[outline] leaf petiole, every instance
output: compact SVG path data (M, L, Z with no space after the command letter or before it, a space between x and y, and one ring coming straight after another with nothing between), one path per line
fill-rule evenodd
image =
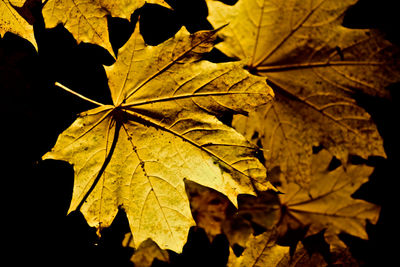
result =
M55 82L55 85L63 89L68 92L77 96L80 98L92 103L99 106L103 106L105 105L101 103L86 97L72 90L58 82Z

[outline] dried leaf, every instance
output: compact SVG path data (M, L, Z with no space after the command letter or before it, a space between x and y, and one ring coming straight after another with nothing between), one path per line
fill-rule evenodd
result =
M254 267L273 266L277 266L280 262L289 252L289 247L280 246L275 243L275 236L274 231L269 231L257 236L252 236L247 242L245 250L241 256L234 260L231 258L228 266L237 267Z
M294 182L284 183L279 189L286 194L280 195L282 209L282 213L278 229L282 235L291 229L304 228L308 227L307 236L313 235L325 229L325 238L330 245L334 247L345 247L344 243L336 236L342 232L344 232L364 239L368 238L365 228L367 220L374 224L378 221L380 207L366 201L352 198L351 195L364 183L368 180L373 168L363 165L356 165L340 166L333 170L329 170L328 167L332 159L331 154L325 150L323 150L313 157L313 169L311 175L311 180L308 186L301 187Z
M121 18L130 19L131 14L146 3L154 3L169 7L164 0L125 0L121 1L99 0L48 0L43 9L43 15L45 22L47 28L52 28L62 23L68 31L70 31L78 43L85 42L96 44L108 50L113 56L114 54L109 39L107 20L107 16L119 17Z
M37 46L36 41L34 37L33 26L31 25L16 11L15 7L21 7L25 4L25 0L1 0L0 5L0 37L2 37L6 32L10 32L20 36L26 39L31 42L37 50Z
M247 68L251 71L267 77L269 84L275 88L276 100L249 118L236 118L234 126L246 130L246 136L251 137L257 132L258 136L254 141L261 140L263 147L268 169L280 168L286 180L300 183L309 182L312 146L322 145L344 162L349 154L356 154L365 157L372 155L385 156L382 144L382 140L369 114L357 104L353 94L365 94L384 97L388 95L385 86L400 80L399 51L381 36L377 31L365 29L350 29L340 26L345 12L357 0L347 0L343 1L325 0L311 1L241 0L234 6L230 7L218 2L209 0L209 19L214 26L218 26L229 23L220 33L224 40L217 47L229 56L239 58L247 62Z
M334 248L330 253L327 260L323 255L315 251L310 251L301 243L298 244L293 252L291 252L288 246L281 246L275 243L275 238L273 230L257 236L251 237L247 243L246 248L241 256L237 258L231 257L228 266L237 267L261 267L266 266L289 267L309 267L313 266L317 267L328 266L359 266L358 262L353 257L347 248Z
M261 191L270 188L263 165L254 156L258 149L233 129L220 122L217 117L228 111L247 112L253 107L269 101L273 94L263 78L249 75L240 63L215 64L207 61L199 60L202 54L211 50L215 39L215 31L205 31L191 35L183 28L176 36L155 47L146 46L137 28L127 43L121 48L116 64L106 68L113 105L105 105L92 101L100 106L81 114L73 124L60 135L53 149L43 157L68 161L74 165L75 179L72 201L69 211L80 209L90 225L100 229L110 225L120 206L126 212L136 245L151 237L162 249L169 249L180 252L186 239L189 228L194 224L185 190L184 179L190 180L223 193L236 205L237 194L254 194L254 187Z

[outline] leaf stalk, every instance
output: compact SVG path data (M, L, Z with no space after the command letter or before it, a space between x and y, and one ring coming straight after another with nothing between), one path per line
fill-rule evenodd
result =
M84 96L72 90L58 82L55 82L55 85L72 94L79 97L80 98L85 100L98 106L103 106L105 105L101 103Z

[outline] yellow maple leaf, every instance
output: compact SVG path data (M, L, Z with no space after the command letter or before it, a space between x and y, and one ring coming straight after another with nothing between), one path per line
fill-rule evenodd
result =
M235 118L234 126L249 137L256 136L255 141L261 140L269 170L279 168L288 181L308 182L311 168L312 146L322 145L344 162L349 154L356 154L365 157L372 155L385 156L381 138L369 114L354 100L354 94L365 94L383 97L389 95L384 86L400 80L398 49L385 40L377 31L365 29L351 29L340 26L346 9L358 1L354 0L337 1L331 0L303 0L285 1L267 0L263 1L251 0L239 0L235 6L229 7L219 2L208 0L210 22L215 26L230 24L220 31L224 40L216 47L229 56L239 58L246 62L248 70L267 77L267 81L274 89L277 99L248 118Z
M233 256L229 258L228 266L233 267L256 267L273 266L277 266L282 260L285 256L289 254L289 247L280 246L275 243L276 239L276 230L271 230L257 236L253 236L249 238L246 244L245 249L242 255L237 258Z
M240 257L236 257L230 254L228 265L230 267L257 267L272 266L281 267L322 266L331 266L332 264L340 266L358 266L356 261L352 256L348 248L337 247L331 248L331 253L328 262L326 260L323 255L315 251L308 249L300 242L294 247L284 246L276 244L277 234L276 229L273 229L257 236L252 236L247 242L243 253Z
M50 28L57 26L57 24L62 23L68 31L70 31L78 43L85 42L96 44L108 50L113 56L114 54L109 39L107 24L107 16L119 17L121 18L130 19L131 14L146 3L154 3L169 7L164 0L125 0L121 1L101 0L48 0L45 4L42 11L46 26Z
M378 221L380 207L374 204L358 199L351 198L351 195L364 183L368 181L368 177L372 172L374 168L363 165L353 165L341 166L331 171L328 169L332 156L328 151L324 150L313 156L313 166L310 183L306 186L301 187L297 184L293 182L285 183L285 181L279 189L286 194L280 195L282 210L282 214L278 228L282 235L288 230L309 227L306 236L313 235L325 229L325 240L334 247L345 247L344 243L339 239L337 235L343 232L365 239L369 239L365 230L367 220L374 224Z
M21 7L25 4L25 0L0 0L0 37L2 37L6 32L10 32L20 36L26 39L31 42L37 50L37 46L36 41L34 37L33 26L28 23L22 16L20 16L14 7Z
M100 106L80 115L74 123L60 135L52 151L44 155L43 159L58 159L67 161L74 165L75 177L73 195L69 211L80 209L90 225L100 228L110 226L120 206L126 212L134 239L133 244L138 245L150 237L163 249L169 249L179 252L186 240L189 227L194 225L184 184L185 179L213 188L226 195L236 205L238 194L254 194L254 186L259 190L269 189L264 166L255 157L257 148L233 129L220 122L217 117L228 111L244 113L253 107L270 101L273 94L263 78L249 75L238 62L217 64L199 59L203 54L211 50L216 37L215 31L204 31L191 35L183 28L172 38L157 46L146 46L137 28L130 39L121 49L116 64L106 68L113 105L106 105L84 98Z

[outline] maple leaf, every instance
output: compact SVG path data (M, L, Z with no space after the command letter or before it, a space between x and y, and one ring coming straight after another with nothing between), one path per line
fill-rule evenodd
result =
M52 28L61 22L65 27L74 37L78 43L85 42L96 44L108 50L113 56L114 54L109 39L107 24L107 16L120 17L128 20L133 12L141 7L146 3L153 3L169 7L164 0L125 0L121 1L103 0L48 0L43 8L43 16L45 21L46 27Z
M322 254L309 249L300 242L292 252L288 246L281 246L275 243L276 235L273 231L269 231L260 235L251 237L248 241L245 249L242 255L237 258L231 258L228 266L237 267L256 267L271 266L284 267L289 266L293 267L310 266L358 266L357 262L351 255L350 251L346 248L335 248L331 251L328 264Z
M282 246L275 244L276 238L276 230L271 230L257 236L251 236L246 243L246 247L242 255L239 258L231 257L228 266L235 267L252 267L273 266L277 266L282 260L285 256L289 254L289 247Z
M153 240L149 239L148 239L143 242L140 245L135 251L130 260L134 263L134 266L141 267L148 267L152 266L154 260L156 259L160 261L167 262L169 262L169 256L167 251L163 250L161 250L158 246ZM128 244L122 244L126 247L129 246L134 248L134 246L130 246L129 241L128 239ZM130 232L129 234L125 235L132 239L132 236Z
M34 37L33 26L28 23L22 16L20 16L15 8L20 8L24 6L25 0L0 0L0 37L2 37L6 32L10 32L20 36L26 39L31 42L37 50L37 46L36 41Z
M342 232L344 232L364 239L368 238L365 228L367 220L374 224L378 221L380 207L374 204L358 199L351 198L351 195L364 183L368 181L368 178L374 168L363 165L354 165L350 164L345 167L342 165L331 171L328 168L333 156L326 150L321 150L319 153L313 156L313 169L311 173L311 182L305 187L301 187L295 182L283 183L279 189L286 193L279 196L282 207L282 213L278 228L281 233L286 233L289 229L308 228L306 236L313 235L325 229L325 240L334 247L346 247L341 240L336 236Z
M235 6L230 7L215 1L208 1L210 22L215 26L230 23L227 27L221 30L221 37L225 40L216 46L228 56L239 58L247 63L247 68L253 72L267 77L267 81L274 89L277 99L248 118L235 118L234 126L249 137L257 136L254 141L261 140L269 170L279 168L288 181L308 182L311 166L312 146L322 145L344 162L349 154L355 154L364 157L371 155L385 156L381 138L369 114L357 104L353 94L364 94L383 97L388 95L385 86L400 80L398 49L385 40L377 31L366 29L351 29L341 26L344 13L350 5L355 4L356 0L335 1L331 0L305 1L301 0L289 1L267 0L263 1L251 0L246 1L240 0Z
M67 161L74 165L75 179L72 199L69 212L78 209L82 212L89 224L100 229L110 225L120 207L126 212L136 246L150 237L163 249L169 249L180 252L186 240L188 229L194 224L185 190L184 179L190 180L223 193L236 205L237 194L254 194L255 187L259 190L269 189L264 166L255 158L257 147L249 143L243 136L221 122L216 118L227 112L245 113L255 106L270 101L273 93L263 78L249 75L240 62L217 64L200 59L203 53L211 51L216 35L215 31L204 31L191 35L183 28L172 38L157 46L146 46L137 26L135 32L119 52L115 64L106 68L113 105L106 105L84 98L100 106L81 114L73 124L60 135L52 151L44 155L43 159L58 159ZM65 89L80 96L64 86L60 85Z

